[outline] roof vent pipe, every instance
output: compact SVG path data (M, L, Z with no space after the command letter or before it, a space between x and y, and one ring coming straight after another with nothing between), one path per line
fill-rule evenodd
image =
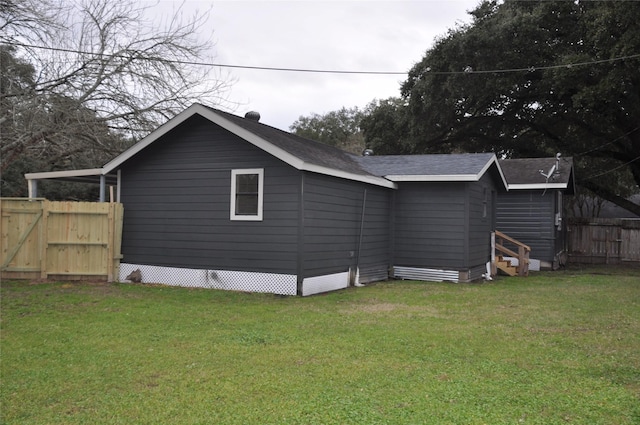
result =
M250 111L245 114L245 119L258 122L260 119L260 113L256 111Z
M371 149L367 148L362 151L362 156L370 156L374 154L374 151Z

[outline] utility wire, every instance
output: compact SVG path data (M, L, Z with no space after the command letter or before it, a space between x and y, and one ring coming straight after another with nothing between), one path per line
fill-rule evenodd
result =
M362 71L296 68L275 67L240 65L165 59L155 59L161 61L171 63L188 65L240 69L288 72L340 74L375 75L407 75L409 72L393 71ZM427 68L426 74L439 75L474 74L488 74L526 72L532 72L538 70L543 70L574 67L616 62L626 60L640 58L640 54L631 55L606 59L546 66L533 66L522 68L514 68L487 70L475 70L468 66L464 69L460 71L437 71ZM112 56L107 54L83 51L78 50L26 44L11 41L6 44L18 47L70 53L103 56L107 57ZM131 58L126 55L114 55L114 57L127 58Z
M591 180L602 176L618 170L640 159L640 156L637 157L627 162L616 167L598 174L592 175L586 178L583 179L586 180Z
M601 145L586 151L572 155L575 157L583 156L603 148L618 141L618 140L622 139L639 130L640 126L637 127L622 135L612 140Z

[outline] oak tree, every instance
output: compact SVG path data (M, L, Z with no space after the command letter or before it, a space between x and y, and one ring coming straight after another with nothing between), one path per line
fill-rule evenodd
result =
M552 156L559 152L576 160L578 184L639 215L640 206L625 200L629 194L638 190L640 183L640 25L640 3L611 1L491 1L481 2L471 13L472 22L453 29L436 41L434 45L412 69L402 87L401 94L406 103L406 123L396 122L404 129L398 153L408 150L414 153L468 151L491 151L506 157Z

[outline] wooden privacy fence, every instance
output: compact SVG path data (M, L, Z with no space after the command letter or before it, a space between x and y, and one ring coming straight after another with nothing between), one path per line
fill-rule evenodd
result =
M2 279L62 279L83 280L87 279L113 281L118 278L121 255L121 245L123 210L121 203L70 202L55 202L42 199L4 198L0 200L1 224L0 271Z
M568 223L568 246L569 262L574 263L599 264L633 264L640 265L640 220L626 219L570 219Z

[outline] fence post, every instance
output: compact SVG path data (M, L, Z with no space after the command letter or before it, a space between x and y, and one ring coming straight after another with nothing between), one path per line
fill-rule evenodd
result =
M610 241L609 234L609 230L610 229L606 228L605 233L605 264L608 265L609 263L609 247Z
M114 229L115 224L114 217L114 209L115 205L112 201L109 204L107 223L108 227L107 262L107 282L113 282L114 266Z
M45 200L41 200L41 207L42 215L39 232L40 265L40 279L46 280L48 276L47 269L47 256L49 236L48 225L48 221L50 206L49 201Z

